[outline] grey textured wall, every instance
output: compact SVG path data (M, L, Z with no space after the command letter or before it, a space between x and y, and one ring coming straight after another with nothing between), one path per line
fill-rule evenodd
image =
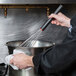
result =
M4 16L4 9L0 9L0 62L4 62L3 61L6 55L8 55L8 50L5 44L7 44L5 43L9 41L20 40L24 40L30 37L33 33L39 29L41 25L45 22L46 19L47 21L46 10L47 9L29 9L28 13L27 11L26 13L25 9L8 9L8 13L6 19ZM66 28L54 25L52 25L50 24L45 31L42 32L39 38L39 40L47 41L51 42L50 41L57 43L61 43L65 36L67 30ZM71 17L76 13L76 5L64 5L64 7L61 11L68 16ZM50 4L50 13L52 13L57 7L56 5L52 5L52 7Z

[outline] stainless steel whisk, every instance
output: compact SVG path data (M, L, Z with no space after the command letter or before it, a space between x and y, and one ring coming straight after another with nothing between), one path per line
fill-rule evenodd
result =
M30 43L28 43L29 42L33 40L34 40L36 40L32 42L32 47L35 45L36 41L40 35L42 30L43 32L52 20L52 18L48 19L44 24L44 26L43 24L37 32L36 32L30 37L19 45L22 46L29 47ZM60 6L55 10L54 14L56 14L60 11L63 6L62 5L58 5ZM33 39L33 38L34 38L35 39ZM26 43L27 41L27 44Z

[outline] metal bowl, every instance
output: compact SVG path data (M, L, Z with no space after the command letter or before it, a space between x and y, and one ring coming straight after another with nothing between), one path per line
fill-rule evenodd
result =
M9 50L9 54L12 54L14 49L21 50L25 52L27 51L32 53L30 54L34 56L36 53L36 55L49 48L50 47L51 47L55 44L51 42L42 41L36 40L29 41L26 43L25 44L25 45L21 47L20 45L24 42L23 40L20 40L16 41L11 41L6 43L6 45L7 45Z
M24 52L28 55L33 56L37 55L44 51L46 51L46 49L50 48L55 44L51 42L47 42L36 40L30 41L27 43L25 45L21 47L20 44L23 43L23 40L18 40L20 41L11 41L6 43L6 45L7 45L9 50L9 54L12 54L14 49L23 51ZM9 66L9 76L38 76L38 75L34 69L35 68L32 68L28 70L24 69L20 70L15 70L11 68L13 67ZM24 46L26 45L27 45L29 46Z

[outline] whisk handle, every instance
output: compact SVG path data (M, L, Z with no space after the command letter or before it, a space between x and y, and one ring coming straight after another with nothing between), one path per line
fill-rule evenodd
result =
M52 18L49 19L45 22L43 26L40 27L40 28L43 32L45 29L49 24L52 20ZM58 5L60 6L55 10L54 14L57 14L63 6L62 5Z

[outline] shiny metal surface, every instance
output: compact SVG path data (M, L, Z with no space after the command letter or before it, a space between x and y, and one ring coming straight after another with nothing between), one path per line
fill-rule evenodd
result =
M27 41L29 42L24 44L27 45L25 44L29 45L28 44L30 45L28 47L24 46L23 47L29 48L27 47L32 48L39 48L52 46L54 43L41 41L37 40L33 40L31 41ZM19 47L18 46L25 41L21 40L18 40L16 41L11 41L6 43L7 46L15 47ZM32 47L33 42L34 44Z
M12 41L7 43L6 45L7 45L9 50L9 54L12 54L14 49L16 48L16 51L19 50L24 52L28 55L33 56L37 55L49 48L50 48L55 44L48 42L47 42L36 40L33 40L27 43L30 44L28 47L17 47L24 41ZM9 66L9 76L37 76L37 74L34 69L35 68L30 67L32 68L30 68L19 70L13 70L12 67ZM33 47L32 44L34 41L35 41L35 43Z
M20 50L26 53L30 53L27 55L30 55L35 56L33 55L43 52L41 51L45 51L45 49L46 49L53 46L54 45L56 44L51 42L46 42L37 40L33 40L26 43L27 44L29 44L29 46L25 47L27 46L20 47L22 46L18 46L24 41L18 40L20 41L11 41L6 43L6 45L7 45L9 50L9 54L12 54L14 49ZM32 47L32 45L35 41L35 43Z
M28 69L29 70L24 69L20 70L13 70L9 65L9 76L38 76L35 71L34 68Z
M75 3L76 1L76 0L0 0L0 4L49 4L58 3L56 4L65 3Z

